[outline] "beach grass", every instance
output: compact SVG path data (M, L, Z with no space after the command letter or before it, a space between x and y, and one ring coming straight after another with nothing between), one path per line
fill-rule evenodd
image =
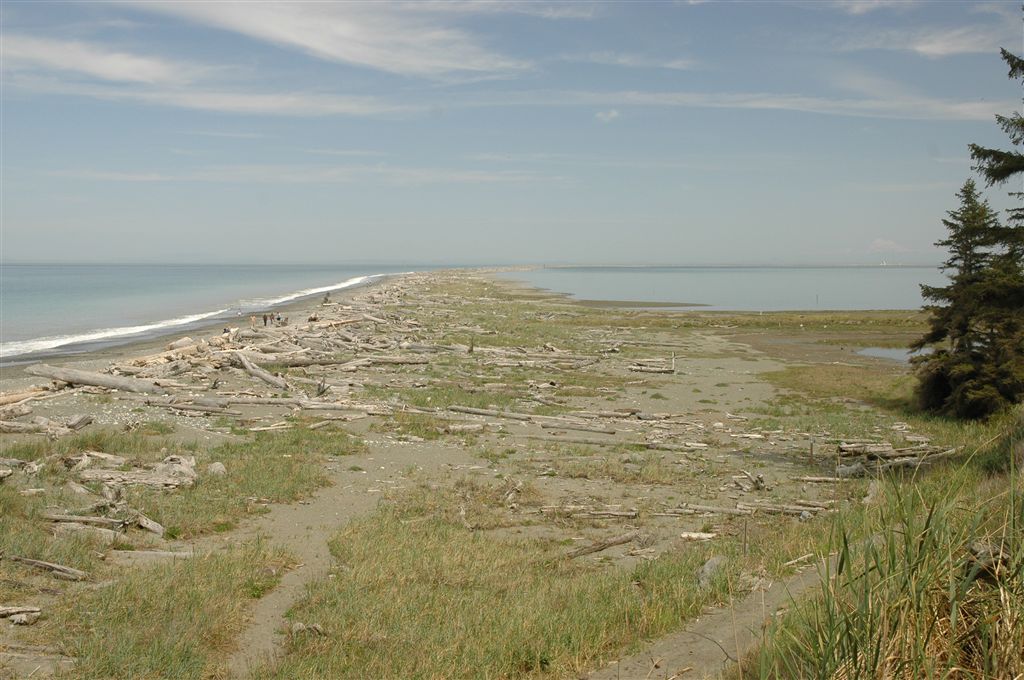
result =
M248 605L273 588L290 558L256 542L224 551L137 568L122 573L112 583L65 600L38 625L38 633L55 641L64 654L77 660L70 677L86 679L170 678L197 679L224 677L224 661L244 623Z
M823 575L825 585L819 594L797 604L768 630L763 646L747 664L746 677L775 678L805 677L865 679L883 677L946 678L1012 678L1024 673L1024 614L1024 484L1008 475L989 477L975 465L951 465L911 484L888 483L870 511L838 518L831 535L829 548L836 557Z
M698 588L697 573L711 551L706 545L648 562L629 570L608 570L563 558L566 546L538 539L500 540L466 527L460 517L438 507L437 494L413 493L340 531L330 544L337 563L332 575L313 583L304 599L288 614L292 620L322 626L325 636L291 638L285 658L255 674L259 678L330 677L560 677L576 674L618 650L668 630L699 613L703 606L728 598L731 572L725 570L708 588ZM460 514L472 521L478 516L471 510Z

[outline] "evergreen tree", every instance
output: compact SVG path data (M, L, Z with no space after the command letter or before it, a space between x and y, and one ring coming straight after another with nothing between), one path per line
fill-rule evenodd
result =
M1013 176L1024 171L1024 154L1019 151L1006 151L982 147L976 144L970 144L971 156L977 163L975 167L987 180L989 184L1002 183ZM1006 132L1014 146L1019 147L1024 143L1024 116L1019 112L1015 112L1010 116L996 115L997 124ZM1000 49L1002 57L1009 67L1008 78L1024 81L1024 60L1004 49Z
M994 211L979 194L973 180L967 180L958 194L960 206L949 212L943 221L949 236L935 244L949 249L949 259L941 266L951 282L945 287L922 286L922 296L933 303L924 308L931 313L930 327L927 333L913 345L914 350L945 341L931 354L914 359L919 373L918 397L922 408L968 418L983 417L997 410L1014 398L1014 389L1004 387L1007 380L997 358L1005 349L1000 341L1003 323L998 312L1003 308L1000 285L1004 275L993 267L1000 254L1000 236L1003 230Z
M931 312L930 329L913 347L917 349L946 340L948 345L915 360L920 380L917 393L922 408L968 418L985 417L1008 405L1024 400L1024 203L1010 209L1006 226L1000 225L994 213L979 195L973 182L968 180L958 195L961 201L959 210L951 211L944 222L950 237L937 243L951 252L943 268L951 277L948 287L921 286L924 298L936 303L925 307ZM1015 149L1008 151L969 145L976 167L989 185L1002 184L1024 172L1024 117L1018 112L1008 116L995 116L1000 127L1006 132ZM1004 49L1000 53L1009 67L1009 78L1024 81L1024 60ZM1010 193L1019 200L1024 197L1022 192Z

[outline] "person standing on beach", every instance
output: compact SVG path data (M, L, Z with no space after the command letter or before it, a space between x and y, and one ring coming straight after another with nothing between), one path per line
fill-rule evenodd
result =
M250 328L253 330L257 329L256 328L256 321L257 317L255 315L251 315L250 318Z
M262 316L264 328L268 325L268 316L265 312Z

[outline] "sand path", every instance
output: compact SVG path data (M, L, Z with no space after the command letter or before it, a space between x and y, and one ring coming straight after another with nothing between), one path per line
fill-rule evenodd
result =
M333 561L327 543L339 529L347 523L374 510L387 490L396 490L413 486L405 472L416 467L417 480L436 476L480 462L458 448L426 443L421 444L379 443L368 442L371 448L367 454L337 458L327 467L332 483L305 502L272 506L269 512L226 537L232 543L262 538L271 546L285 548L300 564L287 572L276 587L254 604L247 628L238 636L238 648L228 661L230 677L247 678L254 668L274 659L282 650L287 634L286 613L304 593L307 584L328 572Z
M740 600L728 606L716 608L688 625L685 629L654 641L641 652L618 660L588 676L588 680L670 680L676 678L694 679L717 678L732 664L744 660L760 641L763 628L773 615L821 584L822 570L820 565L807 568L787 580L774 582L766 589L756 589Z

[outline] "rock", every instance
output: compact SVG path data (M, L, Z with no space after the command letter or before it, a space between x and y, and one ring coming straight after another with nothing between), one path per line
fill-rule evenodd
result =
M53 525L53 532L55 536L83 535L93 538L98 542L105 545L112 545L122 536L119 532L104 528L87 525L75 522L59 522Z
M864 467L861 463L857 462L850 465L837 465L835 475L836 477L845 478L863 477L866 473Z
M195 341L190 337L186 336L181 338L166 345L166 350L170 351L173 350L178 349L189 346L195 344Z
M322 628L319 624L313 624L309 625L299 622L294 622L291 627L291 632L292 636L304 633L311 633L322 636L326 635Z
M82 485L72 481L68 481L65 486L67 490L74 494L83 495L92 495L92 492L86 487Z
M41 614L38 612L30 612L10 616L9 619L13 625L32 625L40 618Z
M879 480L876 479L871 481L866 494L862 501L864 505L873 505L882 491Z
M93 417L89 415L74 415L67 421L66 426L68 428L75 431L82 429L93 422Z
M727 564L727 559L722 556L713 556L707 560L700 570L698 580L700 587L704 588L708 587L715 576Z
M190 456L169 455L153 468L153 472L158 475L164 475L177 480L184 485L190 485L198 476L195 470L196 461L194 457Z
M13 475L13 470L9 468L4 467L0 467L0 480L2 480L9 476Z
M806 510L805 510L800 513L799 518L800 521L808 521L813 518L813 514Z
M219 462L213 462L207 466L206 470L207 474L217 477L223 477L227 475L227 470L223 463Z

